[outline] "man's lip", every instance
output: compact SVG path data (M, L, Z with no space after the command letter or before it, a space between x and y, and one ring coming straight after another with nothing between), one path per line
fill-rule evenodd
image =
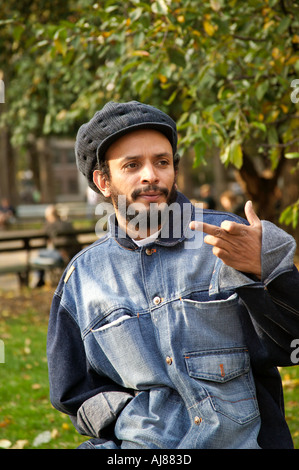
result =
M157 199L161 197L162 195L162 193L152 193L148 192L150 193L143 193L139 194L139 196L137 197L148 199Z

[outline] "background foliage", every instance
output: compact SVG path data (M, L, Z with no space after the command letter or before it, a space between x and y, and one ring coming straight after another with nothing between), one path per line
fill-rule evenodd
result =
M59 2L34 0L22 2L3 2L0 7L0 62L7 84L7 112L2 115L2 121L10 128L14 144L25 146L36 136L53 134L74 135L79 125L88 119L108 100L140 100L159 106L178 121L181 153L191 148L195 151L194 166L204 165L212 149L218 148L223 165L233 165L239 172L249 196L257 203L261 216L272 218L278 179L287 159L292 159L296 170L299 136L298 129L297 78L299 74L299 6L296 0L250 0L246 2L215 0L153 0L146 2L135 0L104 0L96 3L88 0ZM298 218L298 201L284 213L284 221L296 226Z

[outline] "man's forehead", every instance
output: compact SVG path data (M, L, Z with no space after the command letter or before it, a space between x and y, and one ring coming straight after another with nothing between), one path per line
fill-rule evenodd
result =
M158 131L150 129L143 129L128 133L121 137L109 147L106 153L106 160L116 158L123 158L142 157L145 153L149 153L153 155L168 155L173 156L172 147L167 137Z

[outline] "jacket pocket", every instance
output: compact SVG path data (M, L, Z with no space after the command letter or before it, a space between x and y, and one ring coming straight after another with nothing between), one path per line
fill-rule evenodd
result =
M200 385L205 389L216 411L241 424L246 423L259 416L259 411L255 392L255 388L250 366L250 361L248 351L242 348L234 348L185 353L186 366L190 377L200 381Z
M128 319L131 319L132 317L128 315L122 315L118 318L117 318L109 323L107 323L100 327L95 329L93 329L90 331L97 332L102 331L107 329L111 327L119 324Z

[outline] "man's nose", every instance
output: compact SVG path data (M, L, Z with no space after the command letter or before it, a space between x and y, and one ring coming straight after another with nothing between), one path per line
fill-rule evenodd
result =
M143 167L141 173L141 183L153 184L153 183L157 184L159 180L159 178L155 168L152 164L148 164Z

